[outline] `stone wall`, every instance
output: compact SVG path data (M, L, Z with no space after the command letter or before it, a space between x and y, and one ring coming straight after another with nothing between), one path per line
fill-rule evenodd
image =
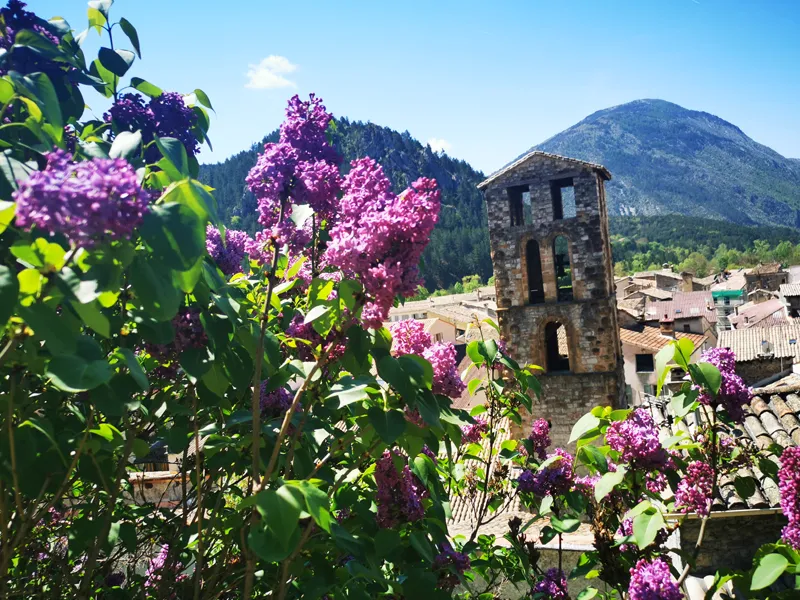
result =
M623 388L622 353L619 337L613 269L609 239L603 172L588 164L547 155L534 154L483 185L487 208L500 328L512 354L521 363L533 363L547 369L545 331L546 325L555 322L565 327L569 358L569 373L547 374L542 377L543 393L534 415L552 417L554 443L565 443L575 421L590 408L599 404L620 405ZM568 241L572 281L573 301L558 301L554 239L563 235ZM568 178L574 183L575 217L554 219L552 181ZM527 247L529 242L538 245L544 294L544 303L529 304ZM529 222L512 225L512 196L508 189L526 185L530 195L531 209Z
M792 367L792 359L772 358L760 358L744 362L737 362L736 367L736 372L744 381L747 385L751 386L758 382L768 378Z
M747 569L751 567L754 554L761 545L775 542L780 538L781 530L786 523L786 518L780 514L767 514L759 516L739 516L723 518L713 518L708 521L696 568L693 575L706 575L715 573L719 568L740 569ZM680 546L686 552L693 552L701 523L700 519L691 519L684 522L680 529Z

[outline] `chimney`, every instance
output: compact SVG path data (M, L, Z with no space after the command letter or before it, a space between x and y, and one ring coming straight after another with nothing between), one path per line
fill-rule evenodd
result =
M681 291L686 292L692 292L693 288L693 273L685 271L680 273L681 278L682 280Z
M674 322L670 321L667 314L665 313L662 318L659 322L660 333L665 336L673 338L675 337L674 330Z
M480 301L481 299L481 292L479 287L477 290L477 300Z

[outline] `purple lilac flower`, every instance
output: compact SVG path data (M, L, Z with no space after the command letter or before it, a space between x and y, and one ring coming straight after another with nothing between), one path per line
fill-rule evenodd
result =
M561 448L557 448L554 453L548 455L543 467L535 472L526 469L518 479L518 487L521 492L530 493L540 497L562 493L568 491L574 483L573 456ZM546 462L553 459L548 465Z
M688 464L684 477L679 484L675 496L675 506L685 512L693 511L702 516L709 516L713 486L714 474L711 466L701 461L694 461Z
M479 416L475 418L475 423L463 426L462 427L462 444L466 444L479 443L484 435L488 432L488 423L483 417Z
M439 570L437 588L447 591L451 591L459 584L459 576L463 574L466 570L470 568L470 559L466 554L455 551L449 543L446 541L442 543L442 551L434 559L433 569L438 572Z
M616 535L622 538L625 538L633 536L633 521L630 517L626 519L623 519L616 533ZM636 546L629 544L621 544L619 547L622 552L626 552L636 548Z
M546 456L546 449L551 445L550 432L550 424L546 419L540 418L535 420L532 426L531 432L528 438L531 442L533 447L533 451L542 461Z
M715 347L707 350L701 355L701 360L710 363L718 368L722 379L720 389L716 398L702 392L698 398L701 403L712 406L722 405L732 420L738 423L743 423L745 413L742 407L750 402L753 392L735 372L735 354L731 349Z
M149 195L139 184L135 170L123 159L94 159L73 164L71 154L58 149L47 155L48 163L45 170L32 173L29 178L21 182L14 195L17 205L16 223L21 228L29 230L34 226L46 232L64 234L73 244L90 247L105 241L130 238L134 230L141 222L148 208Z
M306 324L302 315L299 314L295 316L286 330L286 336L307 342L301 341L297 343L298 356L303 360L316 360L315 349L333 341L333 339L337 334L333 331L324 339L316 331L311 323ZM343 355L346 348L345 344L340 341L329 348L327 355L330 361L334 361Z
M121 95L103 116L105 121L114 124L115 132L124 131L141 131L143 144L147 146L156 136L177 138L183 144L189 156L195 156L199 150L200 143L192 130L197 122L197 115L185 102L181 94L174 92L165 92L145 102L144 97L138 94L130 93ZM157 162L162 156L156 145L151 143L145 151L145 157L148 162Z
M335 517L338 523L341 524L352 516L352 510L348 507L344 507L346 508L339 509L336 513Z
M395 357L410 354L422 356L424 351L429 348L432 342L431 336L425 330L425 326L422 322L415 319L407 319L390 324L389 329L392 336L392 353Z
M533 590L534 594L544 594L543 598L554 600L566 600L569 598L566 578L564 572L557 568L552 568L547 571L542 579L536 583Z
M270 418L282 417L291 406L293 399L289 391L285 388L281 387L271 392L267 392L267 382L263 381L261 385L260 400L259 404L263 416Z
M638 561L635 567L631 569L631 579L628 592L630 600L682 600L684 597L676 581L670 571L668 563L663 558L657 558L649 562L643 559Z
M327 142L326 130L333 117L315 96L311 95L308 101L301 101L297 95L290 100L286 113L287 117L282 125L279 142L266 144L246 179L249 188L258 201L259 221L265 230L256 235L256 240L263 246L273 242L278 246L288 245L291 251L298 252L311 241L311 233L307 226L298 228L291 219L293 204L308 204L323 219L332 219L338 204L338 195L341 185L339 170L340 158Z
M438 458L435 452L434 452L429 448L427 444L422 447L421 452L430 458L434 463L435 465L438 461Z
M424 517L424 510L421 500L427 496L427 491L419 480L411 471L407 463L407 459L398 452L393 450L386 450L383 455L376 463L375 475L377 486L376 502L378 506L376 521L380 528L394 528L404 523L418 521ZM399 471L395 464L395 457L405 464Z
M176 584L181 584L188 580L188 575L182 573L184 567L180 561L176 561L172 566L172 572L165 572L165 567L169 554L169 546L165 544L161 548L160 552L155 558L150 560L145 576L144 588L150 589L154 592L158 592L163 580L164 589L170 593L169 598L179 598L178 594L174 590Z
M622 461L643 469L659 469L671 464L671 459L659 440L658 430L651 415L644 408L637 408L631 412L625 420L612 422L606 431L606 439L610 447L621 454Z
M23 30L29 30L35 32L54 45L58 45L60 41L59 37L50 30L45 22L32 12L25 10L26 3L16 0L9 0L8 4L0 10L0 23L4 24L0 32L0 48L10 52L16 41L17 34ZM5 75L12 70L25 74L40 71L52 76L62 70L61 63L45 58L41 54L33 52L25 48L17 47L3 58L4 63L0 70L0 75Z
M225 229L225 243L223 244L219 230L211 225L207 225L206 247L209 254L224 274L231 275L242 271L242 262L247 253L252 258L258 260L258 255L252 253L255 241L243 231L229 229Z
M668 482L664 473L660 471L656 471L645 474L645 485L648 490L649 491L654 494L658 494L665 490Z
M593 475L588 475L574 478L573 489L579 492L592 501L595 495L595 486L601 477L598 473Z
M782 539L794 548L800 550L800 447L789 447L783 450L780 460L781 465L778 473L782 512L789 522L782 530Z
M173 319L171 323L175 333L174 341L169 344L159 344L145 343L144 349L160 364L151 373L156 377L166 379L172 379L178 371L178 362L181 352L191 348L201 348L207 345L208 339L201 323L199 311L191 308L182 308Z
M414 295L421 282L417 266L437 221L440 205L440 194L433 179L420 178L397 197L391 191L391 186L381 167L371 159L365 158L354 161L343 185L344 194L340 202L339 220L330 231L331 239L324 254L327 264L339 268L348 276L357 277L362 283L368 299L362 313L362 319L366 327L380 328L396 296L407 297Z
M392 354L398 356L413 354L423 357L430 363L433 369L433 380L432 391L437 394L445 395L454 398L458 398L466 387L458 374L455 347L451 342L441 342L433 343L431 336L425 330L423 323L412 318L389 325L393 337Z

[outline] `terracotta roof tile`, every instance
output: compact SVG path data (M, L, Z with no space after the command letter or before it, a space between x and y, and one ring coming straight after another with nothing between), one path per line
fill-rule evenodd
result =
M776 298L745 307L739 307L738 314L731 316L729 320L735 329L744 329L757 326L763 321L768 320L768 324L771 326L775 324L785 322L786 320L783 302Z
M796 283L791 283L787 284L780 284L780 294L785 297L793 297L800 296L800 284Z
M720 332L718 346L728 348L734 351L738 361L743 362L755 360L766 355L770 355L776 358L790 358L797 362L800 358L800 323L794 319L785 324L767 328L756 327L747 329L728 330Z
M622 342L643 348L647 348L656 352L676 339L671 337L663 335L658 327L645 326L640 329L620 328L620 338ZM705 335L680 332L676 332L677 339L690 339L694 344L696 348L700 347L706 339Z
M676 292L671 300L663 301L654 303L655 313L655 319L660 320L673 321L678 319L704 317L710 323L714 325L717 321L717 311L710 291L699 291L695 292ZM648 310L648 320L652 315L652 311Z

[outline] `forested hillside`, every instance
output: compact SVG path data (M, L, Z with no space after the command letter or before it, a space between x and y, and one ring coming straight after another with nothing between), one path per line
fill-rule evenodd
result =
M421 267L427 287L433 289L445 288L461 280L465 275L478 274L486 281L492 273L485 213L482 196L475 186L485 177L467 163L433 151L416 140L407 132L401 134L388 128L343 118L338 120L332 134L333 144L345 159L345 167L354 158L368 156L379 161L398 192L406 188L409 183L422 176L436 178L442 192L442 209L439 222L424 255ZM252 232L257 228L255 199L245 186L244 180L264 143L259 143L221 163L201 166L200 179L214 188L226 222L235 227ZM264 142L277 140L277 131L264 138Z

